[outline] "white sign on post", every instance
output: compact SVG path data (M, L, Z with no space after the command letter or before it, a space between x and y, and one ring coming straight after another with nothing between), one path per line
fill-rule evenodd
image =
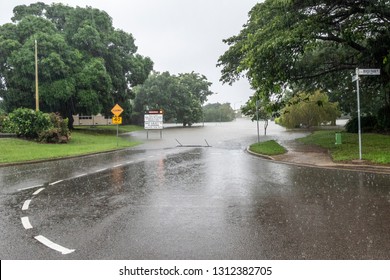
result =
M380 75L380 69L358 69L358 74L361 75Z
M362 75L380 75L380 69L362 69L356 68L356 75L352 77L352 82L356 81L357 91L357 98L358 126L359 147L359 159L362 160L362 143L361 130L360 101L359 82L359 76Z
M144 128L147 129L163 129L163 115L161 114L145 114L144 117Z
M149 138L149 130L159 130L160 132L160 138L162 138L163 122L163 111L161 110L149 110L145 112L144 119L144 128L147 132L147 138Z

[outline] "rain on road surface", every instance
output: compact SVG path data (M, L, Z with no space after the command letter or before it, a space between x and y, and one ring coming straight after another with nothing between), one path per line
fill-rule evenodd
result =
M147 142L144 132L133 133L131 138L143 138L146 142L137 148L116 152L51 162L12 166L0 168L0 259L389 259L390 252L390 175L304 167L272 162L252 156L244 152L247 145L257 140L255 124L245 120L238 120L234 123L218 124L207 124L203 127L165 129L162 141L156 133ZM273 124L264 139L288 139L302 136L304 133L291 133ZM56 250L38 240L37 236L43 236L64 250ZM185 145L205 145L204 138L213 147L176 147L176 140ZM28 216L29 228L20 220Z

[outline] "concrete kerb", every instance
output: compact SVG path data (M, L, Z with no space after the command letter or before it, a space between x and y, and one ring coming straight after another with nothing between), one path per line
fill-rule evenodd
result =
M278 163L291 165L304 167L319 168L323 169L344 170L352 171L357 172L364 172L382 174L390 174L390 166L386 166L370 165L358 163L352 164L342 163L326 164L320 165L322 164L314 164L298 162L277 160L274 157L266 155L256 153L250 150L249 145L246 149L246 152L251 155Z

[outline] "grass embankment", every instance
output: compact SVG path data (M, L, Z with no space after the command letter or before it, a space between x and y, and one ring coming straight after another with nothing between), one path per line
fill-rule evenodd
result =
M271 156L274 155L282 154L286 152L286 149L280 145L275 141L273 140L271 140L269 141L257 143L250 145L249 150L251 151L259 154Z
M334 161L348 162L352 160L359 159L359 155L358 134L356 134L341 132L342 144L337 146L335 143L335 135L336 131L317 131L312 134L297 141L307 144L312 144L320 146L329 150ZM390 136L388 135L374 134L368 133L366 134L362 134L362 159L370 161L377 164L390 164Z
M0 163L13 163L17 162L38 160L58 158L81 155L131 147L139 144L139 142L132 142L127 139L119 137L117 140L116 133L116 126L98 126L96 127L76 127L76 129L72 131L71 140L66 144L45 144L14 138L8 138L0 139ZM137 126L119 126L119 132L121 133L134 131L143 129Z

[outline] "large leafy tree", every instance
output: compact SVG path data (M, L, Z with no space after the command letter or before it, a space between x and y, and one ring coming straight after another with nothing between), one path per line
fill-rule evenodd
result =
M164 119L168 121L175 121L184 125L191 125L202 120L202 105L207 101L207 97L214 93L208 88L212 85L205 76L194 72L176 75L172 75L168 72L154 73L150 75L143 85L139 86L135 89L136 94L135 103L135 114L141 122L144 110L151 109L163 109L164 113Z
M208 104L203 107L204 117L204 121L207 122L229 122L234 120L235 118L235 112L229 103L219 104L221 103L214 103L212 104Z
M329 98L326 94L319 91L314 92L316 93L311 94L305 93L301 93L291 99L291 103L283 109L280 120L281 124L289 128L292 128L300 126L307 127L318 126L324 123L329 123L335 126L336 119L340 116L340 112L338 108L338 103L329 102Z
M118 102L125 110L124 114L129 118L131 114L131 109L130 99L134 98L133 87L144 82L153 68L153 64L151 60L136 53L137 49L132 35L113 27L111 17L105 12L90 7L84 8L75 8L58 4L47 5L43 3L36 3L28 6L22 5L14 8L13 23L8 23L0 26L0 95L4 100L4 107L8 112L18 107L25 107L34 108L35 101L34 40L38 42L40 109L44 111L58 111L64 116L69 117L72 124L72 114L78 113L91 115L101 113L109 116L111 107Z
M274 111L284 105L284 91L287 87L297 92L301 90L314 92L315 88L327 91L332 101L339 101L343 110L347 112L354 110L356 99L353 92L354 88L351 78L356 68L381 68L381 77L362 77L362 87L365 91L362 104L369 110L375 110L376 104L390 104L390 0L369 1L365 0L266 0L253 7L249 14L249 20L238 35L225 40L230 48L220 57L218 65L223 67L221 81L231 83L246 75L256 92L254 99L260 98L264 103L271 104Z

